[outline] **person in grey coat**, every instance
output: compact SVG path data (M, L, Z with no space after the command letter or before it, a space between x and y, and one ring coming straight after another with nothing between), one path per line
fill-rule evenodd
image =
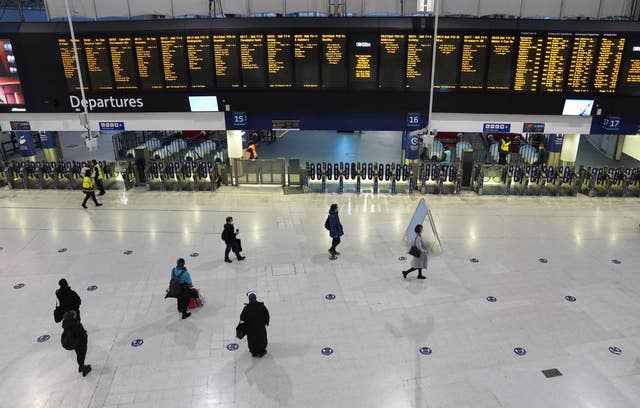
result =
M427 269L428 265L428 251L427 246L424 241L422 237L423 227L421 224L417 224L414 230L416 234L414 240L410 243L416 246L420 251L420 256L416 257L412 256L411 264L411 268L405 271L402 271L403 276L406 280L407 275L412 272L416 270L418 271L417 279L427 279L422 273L422 269Z

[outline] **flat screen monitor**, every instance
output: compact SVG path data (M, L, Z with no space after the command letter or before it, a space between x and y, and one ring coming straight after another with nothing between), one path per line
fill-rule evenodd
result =
M215 112L219 111L217 97L215 96L189 96L189 100L190 108L192 112Z
M590 116L593 108L594 100L578 99L566 99L563 110L562 115L586 116Z

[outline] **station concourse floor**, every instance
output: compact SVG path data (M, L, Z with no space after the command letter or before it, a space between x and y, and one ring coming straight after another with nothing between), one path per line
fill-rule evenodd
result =
M0 190L0 305L4 322L0 327L0 407L234 407L535 408L638 408L640 397L640 201L636 198L441 196L426 196L445 251L432 253L426 280L402 279L401 270L407 268L407 247L401 238L421 195L283 195L280 189L228 187L214 193L108 192L100 208L81 209L81 192ZM82 298L81 316L89 335L88 362L94 369L85 379L78 373L74 354L60 346L61 327L53 322L54 292L63 276ZM252 359L244 340L235 339L235 328L248 291L255 291L271 312L268 355ZM195 283L208 302L188 319L180 320L174 300L163 299L172 266L183 256ZM246 261L224 264L220 231L228 214L240 230ZM338 202L345 233L338 260L328 260L329 237L323 226L330 203ZM540 370L557 368L563 376L546 378ZM231 342L240 344L237 350L226 349ZM50 340L38 343L37 338L49 334ZM513 351L519 347L527 352L520 357ZM136 338L144 341L138 348L131 345ZM321 353L326 347L334 351L328 357Z

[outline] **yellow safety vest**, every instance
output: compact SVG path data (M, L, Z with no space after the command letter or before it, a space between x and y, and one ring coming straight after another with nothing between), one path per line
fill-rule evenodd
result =
M97 179L99 180L103 180L104 178L104 174L102 169L100 165L98 164L95 165L94 170L97 175Z
M511 141L505 142L505 139L502 139L500 147L500 150L504 152L508 152L510 149L510 147Z
M94 187L91 177L84 176L86 177L83 177L83 182L82 184L83 190L93 190Z

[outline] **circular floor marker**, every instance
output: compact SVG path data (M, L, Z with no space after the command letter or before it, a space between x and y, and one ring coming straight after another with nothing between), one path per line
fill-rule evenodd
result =
M66 248L62 248L58 250L58 253L62 253L67 252L68 249Z
M227 345L226 348L229 351L236 351L239 347L240 346L236 343L231 343Z
M576 300L577 299L573 296L570 295L566 296L565 295L565 300L569 302L575 302Z
M537 260L541 263L546 263L544 264L548 263L548 259L544 258L540 258Z
M613 259L611 262L618 265L621 264L621 261L617 259Z
M479 263L479 259L477 258L471 258L468 260L472 263Z
M332 348L328 347L324 347L323 349L322 347L321 353L325 356L329 356L333 354L334 352L334 350Z
M619 355L623 352L622 351L619 347L613 346L612 346L607 349L613 354L618 355Z
M485 299L489 302L496 302L497 300L497 298L493 296L489 296Z
M130 255L134 252L131 250L127 250L122 253L125 255Z
M96 285L92 285L87 287L87 291L93 291L97 290L98 287Z
M131 344L132 347L137 347L141 346L144 342L143 339L136 339L132 341Z
M327 259L334 261L338 259L337 256L331 256Z
M406 261L407 259L407 257L403 256L401 256L397 259L400 261Z
M48 341L50 339L50 335L44 334L46 335L42 335L37 338L37 342L42 343Z
M199 253L198 252L194 252L190 254L190 257L198 257L199 255Z
M526 350L525 349L520 347L518 347L514 348L513 352L519 356L524 356L526 354Z
M14 289L20 289L25 287L25 284L23 283L18 283L13 286Z
M325 294L325 299L328 300L332 300L336 299L336 296L333 294L327 294L326 296Z
M422 355L431 355L432 353L432 349L428 347L423 347L419 349L419 350Z

